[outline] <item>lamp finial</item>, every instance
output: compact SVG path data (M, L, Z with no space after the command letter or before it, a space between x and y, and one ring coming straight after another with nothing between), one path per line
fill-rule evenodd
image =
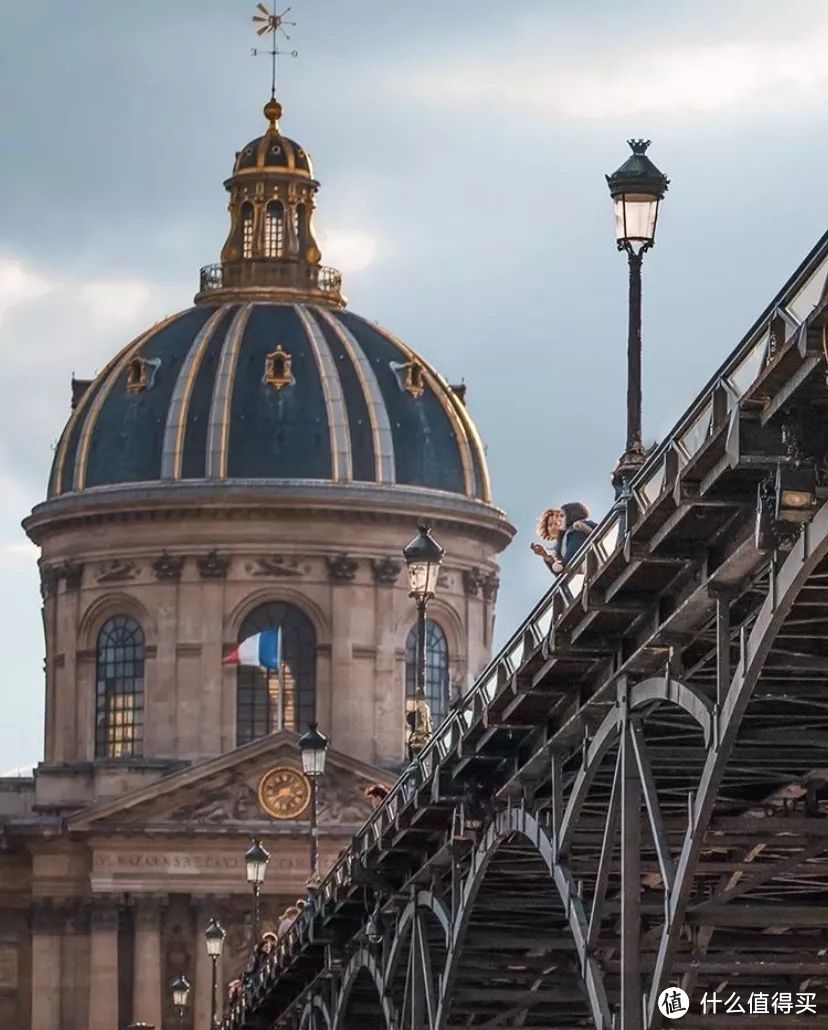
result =
M637 139L633 138L626 141L634 154L639 155L645 154L647 149L651 143L651 140L647 139Z

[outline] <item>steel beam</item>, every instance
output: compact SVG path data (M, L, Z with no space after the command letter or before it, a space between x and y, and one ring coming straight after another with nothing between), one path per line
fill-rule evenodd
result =
M621 857L622 879L621 912L621 1027L625 1030L643 1030L640 935L641 917L640 901L641 879L640 863L641 845L641 787L637 770L631 723L626 712L621 742Z

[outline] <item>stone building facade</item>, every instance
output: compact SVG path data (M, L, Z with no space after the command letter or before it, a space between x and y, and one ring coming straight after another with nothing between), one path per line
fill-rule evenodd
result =
M125 347L93 381L73 380L72 413L57 447L47 497L23 523L41 552L46 698L44 757L31 779L0 780L0 1026L14 1030L115 1030L139 1019L164 1029L178 1026L167 984L181 973L194 985L184 1027L207 1026L211 969L201 933L215 914L229 931L219 982L241 971L251 945L251 906L242 857L253 836L260 836L272 854L264 889L263 927L275 927L284 908L307 889L308 810L296 741L311 720L332 742L319 796L321 866L328 866L368 814L367 785L391 782L405 757L406 711L412 696L414 611L400 554L420 522L428 522L447 552L428 622L428 695L437 719L483 667L491 650L499 554L514 534L502 511L492 505L484 451L465 405L465 388L450 386L427 361L383 328L348 311L337 271L323 267L311 223L318 185L307 152L280 132L281 107L273 97L265 107L266 131L237 153L228 188L231 226L220 264L203 268L195 306L150 328ZM279 665L266 669L227 664L236 644L270 628L279 631Z

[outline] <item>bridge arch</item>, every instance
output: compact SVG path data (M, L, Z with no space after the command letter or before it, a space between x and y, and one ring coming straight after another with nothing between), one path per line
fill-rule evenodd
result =
M314 994L307 1001L300 1017L299 1030L331 1030L332 1024L332 1019L328 1005L320 995Z
M558 958L544 964L542 954L529 954L510 963L501 937L492 937L492 943L506 960L503 971L512 977L524 972L527 988L524 999L514 1003L515 1017L539 1004L546 1006L545 1018L549 1019L549 1009L557 1004L575 1007L575 1023L571 1012L567 1014L566 1025L610 1026L610 1015L597 964L585 951L586 924L582 905L568 870L557 862L551 834L536 815L523 808L510 808L497 815L485 829L471 854L469 870L461 886L453 920L435 1027L442 1030L452 1022L452 1005L456 1001L470 934L473 928L488 877L509 876L508 863L515 861L522 866L522 875L531 874L536 880L541 893L531 892L533 919L542 918L546 933L553 927L546 917L554 917L559 936L557 942ZM577 991L543 988L543 977L563 964L568 966L568 982L574 980L582 986ZM544 888L553 896L543 903ZM493 898L497 895L499 883L495 878ZM476 990L477 998L485 997L485 991ZM493 962L492 976L496 975L497 962ZM509 1017L499 1012L500 1020Z
M362 946L355 951L343 974L333 1022L333 1030L398 1030L398 1022L391 1001L386 990L381 966L369 946Z

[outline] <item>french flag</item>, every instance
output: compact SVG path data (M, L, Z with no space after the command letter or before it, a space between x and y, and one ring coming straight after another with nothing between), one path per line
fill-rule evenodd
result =
M281 662L281 629L277 627L262 631L247 638L230 651L228 655L223 659L222 665L232 665L253 666L268 669L278 670Z

